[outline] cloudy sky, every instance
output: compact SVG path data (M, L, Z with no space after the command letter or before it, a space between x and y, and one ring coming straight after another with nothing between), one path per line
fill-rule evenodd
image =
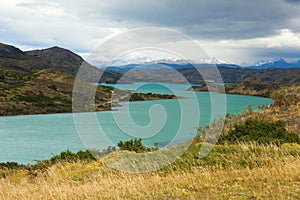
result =
M296 0L270 0L266 1L256 0L249 1L237 0L162 0L153 0L149 1L143 0L80 0L76 1L66 0L47 1L35 0L0 0L0 42L17 46L24 50L46 48L53 46L60 46L71 50L85 57L93 49L102 42L126 31L137 28L150 27L161 27L173 29L187 35L197 42L211 57L215 57L228 62L239 64L243 62L252 63L258 60L263 60L271 58L283 58L289 61L300 60L300 2ZM156 35L159 41L160 35Z

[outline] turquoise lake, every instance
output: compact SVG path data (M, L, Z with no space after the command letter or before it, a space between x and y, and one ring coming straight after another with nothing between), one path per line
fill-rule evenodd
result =
M241 95L230 95L202 92L194 92L186 91L191 85L176 84L136 83L117 85L116 87L122 89L133 89L139 92L147 93L174 94L183 98L178 99L146 101L123 103L113 111L73 114L74 113L41 115L32 115L5 117L0 117L0 162L13 161L21 163L32 163L36 160L40 160L47 159L65 150L70 150L74 152L88 148L99 149L103 149L110 145L115 145L118 141L138 137L143 138L143 143L149 146L158 141L160 147L175 144L193 138L196 132L195 127L207 125L211 120L222 116L225 112L236 114L245 110L247 106L251 104L256 109L258 105L271 103L272 99Z

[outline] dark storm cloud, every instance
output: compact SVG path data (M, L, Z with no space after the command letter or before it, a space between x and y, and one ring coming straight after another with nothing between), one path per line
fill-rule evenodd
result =
M108 0L100 1L96 0L82 1L58 0L58 1L46 3L48 6L60 8L74 16L80 21L100 26L110 26L132 28L138 28L148 26L156 26L174 28L195 38L212 39L245 39L269 36L274 34L281 29L299 30L300 27L294 27L295 23L290 20L300 19L299 7L286 2L299 2L299 0L270 0L266 1L256 0L249 1L235 0L192 0L188 1L184 0L150 0L140 0L136 1L128 0ZM31 2L17 4L21 7L45 6L45 3L40 3L40 1L32 1Z
M300 48L292 47L288 48L284 47L282 48L277 48L259 49L252 49L253 55L254 57L261 58L281 58L288 59L299 60L300 58L300 53L299 55L300 49Z
M290 3L300 3L300 0L284 0L285 2Z
M255 57L264 56L277 57L280 53L294 58L299 51L300 42L299 38L300 28L300 0L188 0L135 0L88 0L56 0L50 1L28 0L2 1L0 16L0 36L4 42L22 46L26 48L45 48L53 45L64 46L81 53L87 53L102 41L114 35L130 29L147 27L152 26L170 28L186 34L200 43L207 44L208 49L213 56L229 61L233 58L238 61L248 60L252 61L251 54ZM156 41L163 42L173 41L172 38L162 35L155 35ZM270 48L274 46L278 49Z
M290 19L299 16L298 12L299 10L287 4L285 4L280 0L270 0L266 1L256 0L249 1L233 0L229 1L203 0L193 0L189 1L179 0L167 0L161 1L157 0L147 1L143 0L137 1L132 1L126 0L120 1L112 0L104 6L91 8L83 8L77 11L85 14L85 16L96 17L97 15L106 17L114 21L127 23L138 26L143 25L172 27L191 35L200 37L218 39L249 38L266 36L271 35L278 29L287 28L293 29L293 27L289 22Z

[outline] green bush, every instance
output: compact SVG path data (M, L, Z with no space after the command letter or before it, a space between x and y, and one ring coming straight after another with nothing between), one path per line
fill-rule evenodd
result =
M86 160L88 161L95 160L95 159L91 153L87 150L85 151L81 151L81 150L76 153L70 152L72 151L67 150L67 151L62 152L58 155L56 155L49 160L53 163L55 163L59 161L74 162L80 160Z
M290 143L296 143L300 144L300 139L298 135L294 133L288 132L285 127L285 125L283 121L270 122L251 119L247 119L244 124L239 125L235 124L233 129L228 132L228 134L225 134L220 137L219 143L223 143L227 142L231 143L244 142L248 142L252 141L254 142L266 144L271 143L277 144Z
M17 163L18 162L6 162L4 163L0 163L0 170L7 169L16 169L25 168L25 165Z
M142 144L142 140L141 138L139 139L135 138L124 142L122 141L121 141L116 145L121 149L119 150L124 150L133 151L139 153L147 152L157 150L157 148L147 147Z

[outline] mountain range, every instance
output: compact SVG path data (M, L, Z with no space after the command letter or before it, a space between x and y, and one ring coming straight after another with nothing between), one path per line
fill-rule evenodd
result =
M288 62L281 58L279 59L273 59L265 61L259 61L255 63L255 64L251 66L247 66L247 68L261 69L276 68L288 69L289 68L300 68L300 60L299 60L295 62Z
M210 66L216 66L220 72L224 82L239 83L249 77L254 76L264 82L286 84L293 82L299 82L299 73L300 61L289 63L282 59L275 60L261 61L252 66L244 67L235 64L223 63L224 61L215 58L202 60L202 64L195 64L187 63L182 60L176 59L163 59L155 60L150 58L138 57L138 63L129 64L121 66L110 66L103 71L103 70L93 66L86 62L78 55L69 50L55 46L47 49L39 50L23 51L16 47L0 43L0 67L4 69L18 71L18 73L35 73L41 70L52 69L68 73L75 77L81 65L84 61L88 69L86 72L86 79L94 83L98 81L88 78L101 71L104 73L99 82L104 83L116 83L122 76L122 83L138 81L155 81L177 83L187 82L178 76L178 72L184 76L190 83L200 83L204 81L195 68L198 68L212 74ZM211 79L214 80L214 75L211 74Z
M158 69L165 68L181 69L184 68L191 68L195 66L208 66L227 67L238 68L261 69L269 69L273 68L282 69L296 68L300 68L300 60L295 62L288 62L281 58L279 59L274 59L258 61L252 65L241 66L237 64L225 62L221 60L215 58L207 59L203 59L197 62L188 62L184 60L168 59L158 59L158 60L142 57L135 59L131 58L131 59L124 62L119 61L114 63L114 65L106 67L108 70L117 71L122 73L134 70L137 70L145 72L150 72Z

